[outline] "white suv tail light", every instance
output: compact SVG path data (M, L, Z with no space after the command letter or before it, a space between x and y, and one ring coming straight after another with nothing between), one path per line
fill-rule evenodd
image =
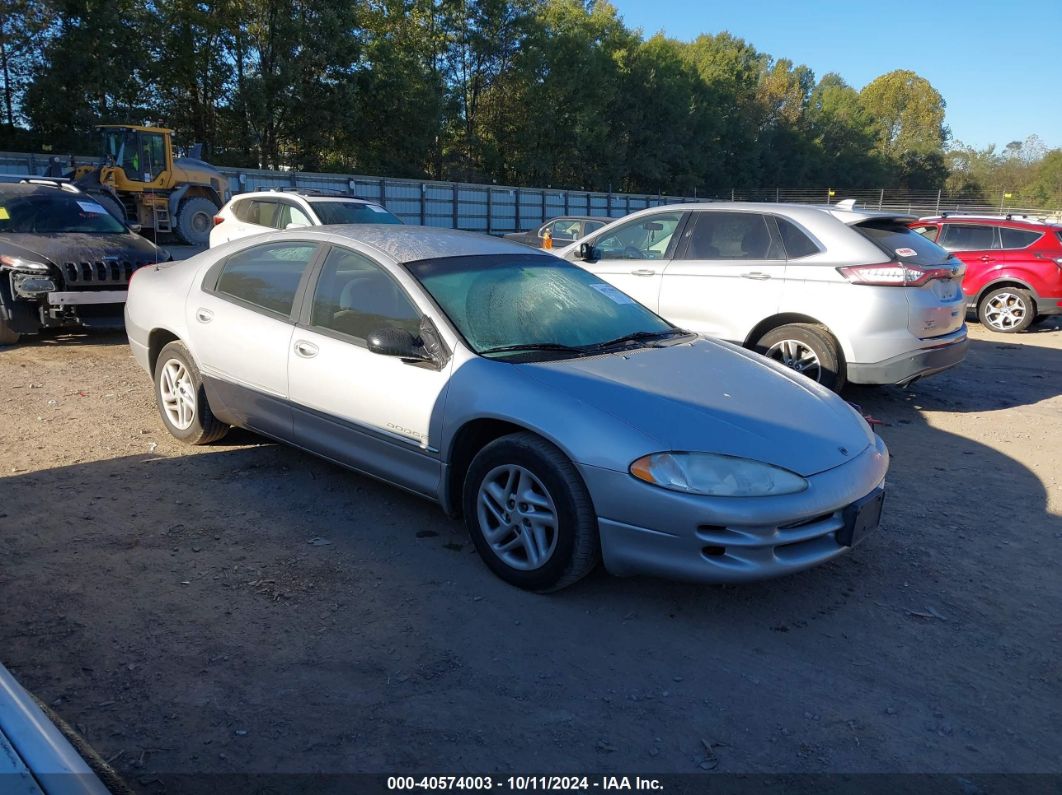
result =
M951 267L928 267L899 262L883 263L842 267L838 268L839 272L852 283L858 284L884 286L921 286L935 279L949 279L962 276L962 272Z

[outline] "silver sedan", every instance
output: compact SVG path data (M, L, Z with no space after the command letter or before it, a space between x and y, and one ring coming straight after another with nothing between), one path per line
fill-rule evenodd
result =
M223 245L189 260L139 271L131 286L125 317L133 355L154 380L161 420L174 437L195 445L219 439L231 425L244 427L427 497L464 520L484 562L507 583L538 591L555 590L579 580L601 561L614 575L653 574L704 582L739 582L795 572L839 556L879 525L888 457L884 444L845 400L760 355L676 328L600 278L561 259L506 241L452 230L366 225L270 234Z

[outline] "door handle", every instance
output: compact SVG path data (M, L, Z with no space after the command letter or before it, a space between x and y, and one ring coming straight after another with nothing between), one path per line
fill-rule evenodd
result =
M750 272L741 274L742 279L743 278L755 280L768 280L773 277L769 274L758 272Z
M199 308L196 313L196 317L199 322L204 323L208 323L212 320L213 316L213 312L207 309L203 308Z
M302 358L313 358L318 354L319 350L318 346L308 342L299 340L295 343L294 348L295 353Z
M654 269L638 269L630 271L632 275L641 276L651 276L657 273Z
M984 255L980 257L980 261L985 262L990 262L995 261L993 257L986 255Z

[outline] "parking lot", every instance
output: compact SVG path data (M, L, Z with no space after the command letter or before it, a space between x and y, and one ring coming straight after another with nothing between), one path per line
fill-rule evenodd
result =
M205 449L183 447L162 430L148 379L132 362L122 334L53 334L0 352L0 446L5 451L0 489L0 642L12 673L82 734L137 789L155 792L181 773L361 771L482 772L787 772L1057 772L1060 768L1062 593L1058 587L1062 540L1062 325L1056 319L1024 335L994 335L972 323L969 357L961 367L912 387L851 390L846 396L874 418L893 455L883 528L845 558L794 577L741 587L705 587L597 574L561 594L538 596L506 586L479 564L462 524L415 497L241 431Z

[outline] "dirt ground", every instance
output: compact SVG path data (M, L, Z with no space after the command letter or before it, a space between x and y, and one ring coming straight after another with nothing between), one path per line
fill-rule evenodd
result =
M1055 321L1023 336L992 335L973 323L968 360L959 368L910 388L855 389L846 396L875 418L893 456L883 528L852 553L814 571L752 586L707 587L596 575L552 597L525 594L498 581L479 561L461 525L425 501L241 431L208 448L185 448L166 434L155 411L149 379L134 365L121 335L58 335L0 351L0 657L18 678L74 727L140 791L174 790L175 775L206 772L583 773L813 772L1061 773L1062 754L1062 323Z

